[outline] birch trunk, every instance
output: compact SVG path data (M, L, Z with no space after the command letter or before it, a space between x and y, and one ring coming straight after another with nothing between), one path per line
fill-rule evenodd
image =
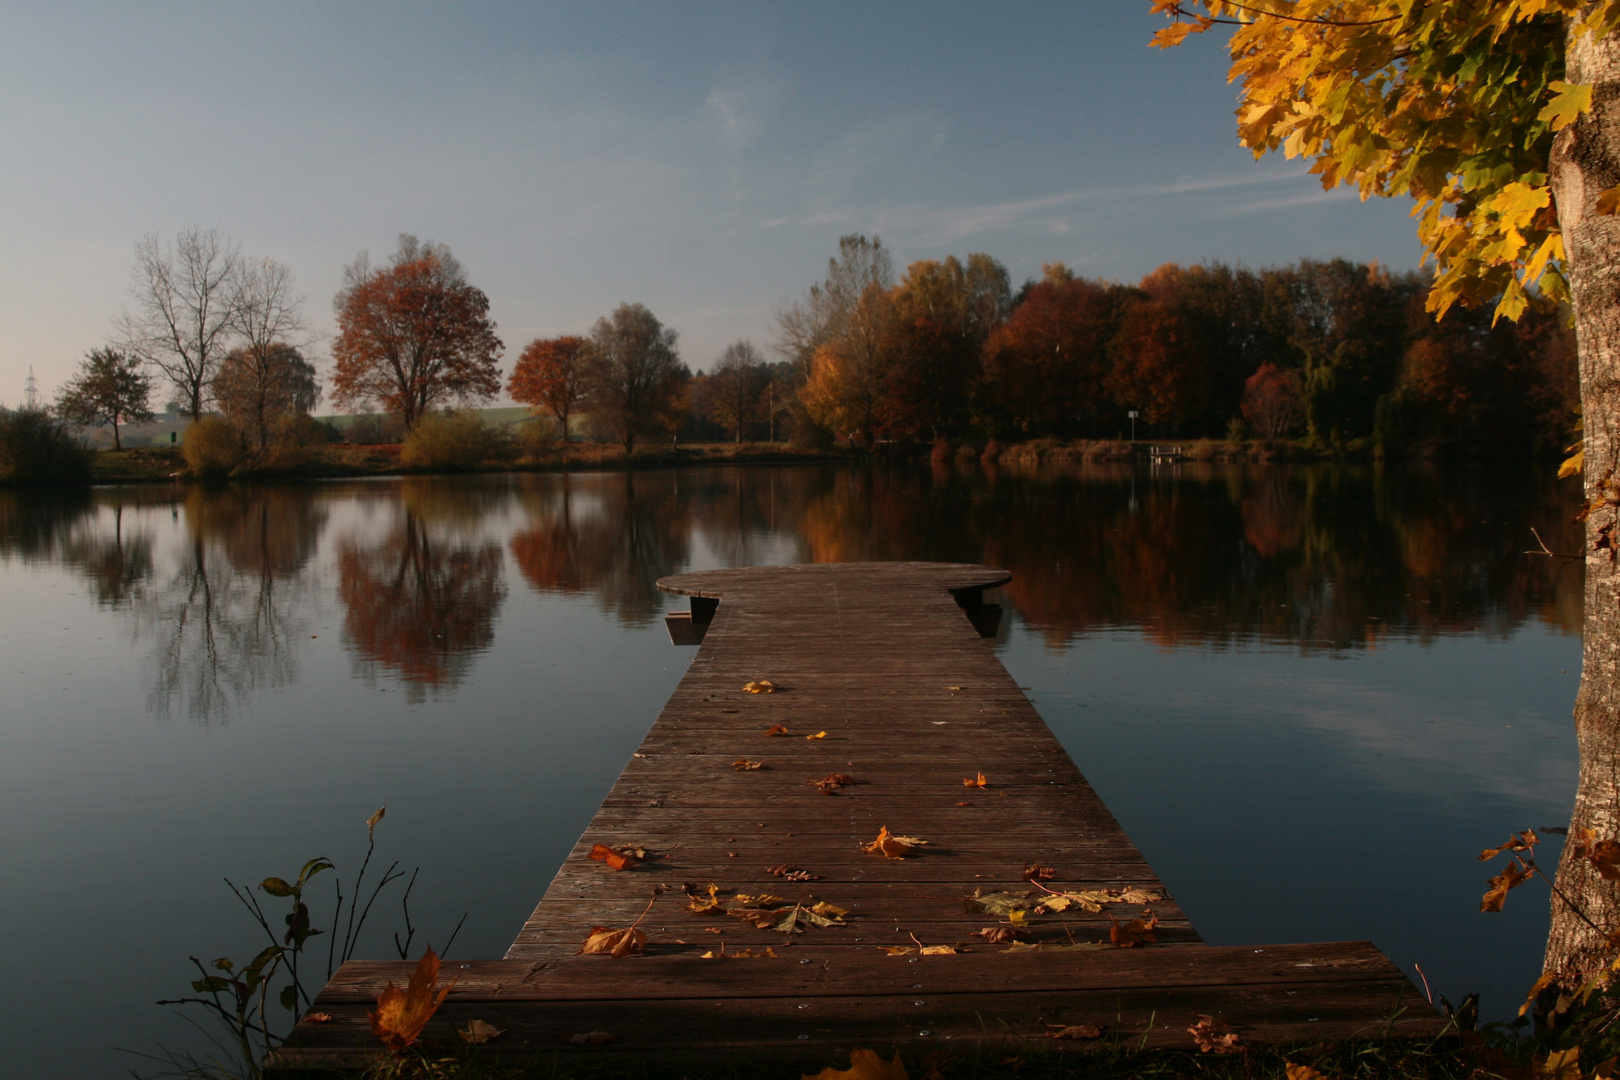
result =
M1566 80L1593 85L1592 110L1557 136L1548 167L1563 236L1578 340L1585 448L1585 494L1602 505L1586 519L1585 606L1582 679L1574 711L1579 757L1579 778L1569 840L1590 828L1599 839L1620 838L1620 568L1608 539L1620 533L1620 302L1620 217L1598 215L1594 208L1599 193L1620 183L1620 34L1599 40L1571 35L1567 41ZM1604 937L1555 892L1545 962L1546 970L1571 976L1590 971L1614 954ZM1558 890L1604 932L1620 928L1620 883L1604 881L1568 842L1557 873Z

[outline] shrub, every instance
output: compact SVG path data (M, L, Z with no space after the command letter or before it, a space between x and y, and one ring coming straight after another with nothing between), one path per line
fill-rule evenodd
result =
M182 452L191 471L200 478L217 479L225 477L242 464L246 456L246 449L242 435L235 427L221 417L209 416L196 421L187 427L183 435Z
M486 423L475 412L425 414L401 445L400 460L403 466L417 468L467 469L489 461L509 461L515 449L511 439L505 432Z
M10 410L0 406L0 483L21 485L84 484L90 481L91 451L70 433L65 425L38 409Z

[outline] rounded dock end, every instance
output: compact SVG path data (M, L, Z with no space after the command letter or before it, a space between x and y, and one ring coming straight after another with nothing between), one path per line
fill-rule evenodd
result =
M950 593L976 592L1006 584L1013 577L1009 571L977 564L893 561L801 564L728 568L666 576L657 580L657 589L674 594L716 599L759 590L767 591L811 583L836 575L839 584L878 589L889 587L933 587Z

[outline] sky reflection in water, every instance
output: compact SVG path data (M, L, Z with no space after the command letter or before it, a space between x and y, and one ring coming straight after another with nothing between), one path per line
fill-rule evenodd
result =
M1476 913L1485 875L1472 854L1518 827L1561 824L1574 788L1574 746L1568 718L1579 671L1580 568L1524 555L1533 526L1555 551L1577 548L1564 493L1545 483L1474 471L1184 468L1178 471L790 467L194 489L109 488L70 497L0 492L0 858L13 872L0 897L0 918L19 931L11 957L31 978L0 992L0 1031L13 1052L0 1075L108 1075L131 1063L111 1048L186 1044L187 1031L149 1003L184 989L188 956L247 955L258 947L218 878L252 882L324 853L351 872L364 848L363 819L386 802L381 855L424 868L411 904L423 936L438 945L467 910L456 956L500 956L692 656L666 642L655 579L670 572L749 563L912 558L996 563L1015 572L997 651L1209 941L1225 944L1372 938L1401 965L1422 964L1438 994L1484 990L1488 1012L1507 1012L1535 970L1546 920L1545 896L1527 887L1496 918ZM360 953L388 957L396 909L383 912ZM1008 837L1010 861L1040 857Z

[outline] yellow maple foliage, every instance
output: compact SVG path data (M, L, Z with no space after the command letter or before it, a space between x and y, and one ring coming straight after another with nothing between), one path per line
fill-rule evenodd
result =
M367 1012L373 1032L389 1049L402 1050L415 1042L454 985L454 980L441 989L435 990L441 963L438 957L430 947L425 952L408 978L407 987L402 990L390 981L379 996L376 1010Z
M593 926L589 935L576 955L605 955L615 958L624 958L632 953L641 951L646 941L646 933L635 927L617 930L599 926Z
M801 1080L910 1080L898 1050L890 1061L886 1062L874 1051L858 1048L850 1052L851 1067L844 1071L830 1066L815 1074L802 1074Z
M978 771L976 778L964 778L962 782L965 787L984 789L990 787L983 772Z
M770 680L759 680L747 683L743 688L747 692L756 694L763 693L773 693L778 689Z

